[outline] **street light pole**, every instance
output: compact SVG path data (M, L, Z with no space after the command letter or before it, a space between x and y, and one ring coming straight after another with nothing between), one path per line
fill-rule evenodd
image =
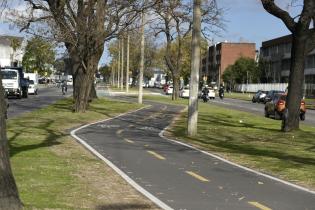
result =
M141 52L140 65L139 80L138 85L139 83L139 88L138 103L141 104L142 104L143 94L143 84L142 86L143 81L144 63L144 31L145 15L143 11L141 14L141 45L140 43Z
M192 49L191 64L190 89L189 103L188 114L188 135L191 136L196 136L197 134L198 111L198 94L199 84L198 86L199 80L200 58L200 47L201 25L201 0L194 0L193 19L192 42Z

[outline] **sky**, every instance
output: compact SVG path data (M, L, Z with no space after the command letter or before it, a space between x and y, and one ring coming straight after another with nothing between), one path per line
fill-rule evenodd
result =
M219 7L224 8L225 30L221 32L220 36L214 36L214 42L223 42L221 41L238 42L240 41L245 42L252 42L256 43L256 49L259 50L262 42L267 40L272 39L289 34L289 32L281 20L271 15L265 11L261 4L260 0L217 0ZM18 30L10 28L8 24L4 24L1 20L0 25L0 35L19 35ZM289 12L293 14L297 12L301 7L286 7L291 0L275 0L281 7L285 9L289 9ZM100 64L106 63L110 60L106 49L101 59Z
M222 7L226 10L224 14L225 23L226 27L226 31L221 32L221 37L215 37L215 42L220 42L226 40L230 42L237 42L241 41L252 42L256 43L256 49L260 48L262 42L268 40L276 38L282 36L290 34L289 30L286 27L283 22L279 19L266 12L263 7L260 0L218 0L218 6ZM288 9L286 7L289 2L288 0L278 0L277 3L284 9ZM299 7L294 8L290 8L289 10L293 15Z

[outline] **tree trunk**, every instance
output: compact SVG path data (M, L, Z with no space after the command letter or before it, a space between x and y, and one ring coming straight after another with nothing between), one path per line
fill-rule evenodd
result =
M121 59L120 54L121 56L120 51L120 42L118 39L118 58L117 73L117 88L120 88L120 71Z
M139 87L138 103L141 104L142 104L143 92L143 85L142 87L143 81L144 63L144 51L145 43L144 36L144 30L145 16L144 12L142 12L141 17L141 42L140 47L141 53L140 64L139 81L138 83Z
M75 62L73 66L73 70L74 74L73 73L74 84L73 88L74 90L73 96L74 100L74 104L73 111L76 112L84 112L87 110L89 101L90 101L90 94L92 87L94 83L94 74L96 70L100 56L95 54L95 55L91 56L89 60L85 59L85 61L81 61L78 56L73 58ZM96 97L96 93L95 91L95 95Z
M200 9L201 5L201 0L194 0L193 22L192 41L192 49L191 64L190 89L188 115L188 136L196 136L197 134L198 111L198 99L199 79L200 57L200 45L201 23L201 13Z
M179 74L178 76L177 72L172 72L173 82L173 89L172 100L177 100L179 97L179 93L180 79Z
M129 90L129 51L130 37L128 32L127 37L127 48L126 57L127 55L126 62L126 91L128 94Z
M124 85L124 40L122 37L121 44L121 50L120 48L121 52L121 84L120 86L122 91L123 91Z
M93 100L98 98L95 85L94 81L93 80L92 84L89 96L89 102L93 101Z
M286 105L287 111L283 118L282 125L282 131L286 132L299 129L299 123L300 105L303 94L304 73L306 52L306 41L307 37L304 31L296 29L298 30L293 35L291 54L291 63L289 79L288 93Z
M6 132L6 128L5 113L7 108L6 103L4 99L4 94L2 86L2 80L0 76L0 209L6 210L8 209L13 210L18 209L22 209L22 204L19 198L18 190L11 170L9 154L8 147L8 142Z
M75 79L75 84L74 88L75 92L74 97L74 106L73 108L74 112L85 112L88 106L88 103L91 86L92 84L91 79L90 79L88 74L83 71L82 68L80 68L77 73Z

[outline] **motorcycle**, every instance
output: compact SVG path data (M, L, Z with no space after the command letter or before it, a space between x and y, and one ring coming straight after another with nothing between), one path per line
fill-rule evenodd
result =
M202 98L204 103L208 102L209 101L209 97L207 93L203 93L201 98Z
M224 97L224 92L219 92L219 96L222 101Z

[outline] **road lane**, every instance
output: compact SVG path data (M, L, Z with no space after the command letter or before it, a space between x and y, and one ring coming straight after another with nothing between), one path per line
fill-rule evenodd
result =
M256 209L263 208L292 210L301 209L312 209L315 205L315 198L314 194L292 187L282 183L243 169L193 149L161 138L159 134L182 108L177 106L157 104L153 103L151 107L107 121L89 126L77 131L76 134L140 185L172 208L177 209L243 209Z
M253 103L250 101L240 100L236 99L224 98L223 100L216 98L218 99L212 100L211 100L207 103L211 103L219 105L224 107L231 108L237 110L248 112L260 115L260 116L264 116L264 106L266 105L259 103ZM315 110L307 110L306 115L306 120L304 121L299 121L303 124L312 125L310 126L315 126Z
M69 91L68 91L66 95L62 95L61 89L60 88L52 87L43 87L38 90L38 95L31 95L27 98L18 99L14 98L9 98L8 103L9 101L8 118L10 118L15 117L19 115L24 113L33 111L40 108L44 107L56 102L58 100L68 96L73 93L72 92L72 88L68 88Z

